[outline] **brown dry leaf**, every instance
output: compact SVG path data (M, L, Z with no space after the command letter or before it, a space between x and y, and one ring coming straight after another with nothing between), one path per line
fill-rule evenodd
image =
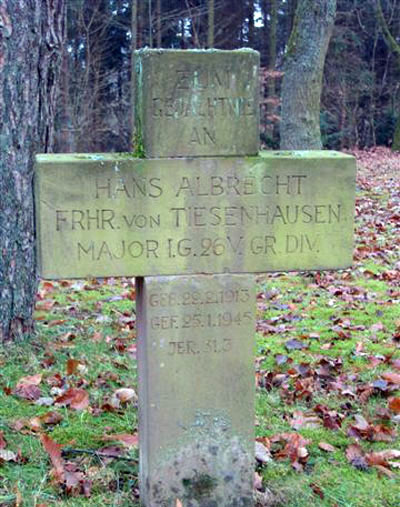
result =
M54 411L50 411L40 416L40 421L45 424L48 425L54 425L59 423L63 420L63 416L59 413Z
M105 441L116 441L120 442L127 447L134 447L138 446L139 439L137 434L113 434L111 435L103 435L102 440Z
M390 470L390 469L383 465L374 465L376 469L384 475L392 479L396 477L396 474Z
M386 372L381 375L381 376L383 379L391 383L398 385L400 385L400 373Z
M347 447L346 452L346 456L350 464L356 468L360 470L366 470L368 467L368 465L361 448L359 444L352 444Z
M300 411L295 411L293 414L293 418L290 422L290 426L297 431L297 430L306 428L309 429L317 428L321 426L321 420L316 416L307 415Z
M286 443L285 447L276 453L275 457L279 459L285 458L289 458L294 469L298 471L302 471L309 454L306 445L310 444L311 441L305 439L297 433L284 433L278 434L270 438L271 442L278 442L282 441Z
M53 474L57 482L61 483L64 482L64 461L62 458L61 450L63 445L55 443L47 434L41 434L40 439L42 444L49 456L53 467Z
M255 490L262 490L262 477L256 472L254 473L253 486Z
M126 403L129 401L137 401L137 395L134 389L130 388L120 388L115 391L112 396L110 402L110 404L112 407L117 409L120 408L121 403Z
M86 409L89 405L89 394L85 390L76 388L70 388L63 394L55 400L55 404L60 405L71 406L69 407L75 410L82 410Z
M37 302L35 306L36 311L48 311L52 309L55 303L55 300L42 300L44 301Z
M16 388L17 388L23 385L38 385L41 383L42 379L42 374L35 374L37 375L30 376L26 376L21 378L17 384Z
M40 432L42 428L42 424L40 418L36 416L37 417L30 418L26 425L33 431L36 432Z
M121 447L117 446L107 446L109 447L104 447L97 450L97 451L102 457L117 458L123 456L125 453L123 449Z
M19 397L27 400L34 401L40 398L41 392L38 386L42 380L42 374L37 374L35 375L22 377L18 382L13 392L13 394Z
M13 394L18 397L29 401L34 401L38 400L41 396L41 392L39 387L37 385L31 384L23 384L19 386L18 386L14 389Z
M315 494L321 498L323 501L324 497L324 494L321 488L317 485L313 483L311 483L310 486L314 493Z
M57 320L53 320L48 323L48 327L53 327L64 324L66 322L65 319L59 319Z
M394 397L389 399L389 409L396 414L400 414L400 397L396 397L395 399Z
M131 388L120 388L115 391L114 394L120 401L124 403L133 399L136 400L137 396L135 390Z
M175 507L183 507L183 506L182 502L178 499L176 499L176 502Z
M263 464L268 463L272 460L272 459L270 451L265 445L258 441L256 441L255 444L255 456L256 460Z
M356 424L349 425L347 432L348 436L358 439L365 439L371 441L392 441L396 436L396 430L385 425L381 424L373 425L375 424L370 423L361 415L355 415Z
M400 457L400 450L392 449L387 449L389 450L385 450L372 453L370 453L376 455L374 456L378 456L381 458L385 460L394 459L399 459Z
M328 443L324 442L320 442L318 445L319 448L327 452L333 452L337 450L334 446Z
M0 449L6 449L4 448L8 445L7 444L4 438L4 434L1 430L0 433Z
M69 376L75 374L78 368L78 366L82 363L78 360L74 359L68 359L67 361L66 370L67 376Z

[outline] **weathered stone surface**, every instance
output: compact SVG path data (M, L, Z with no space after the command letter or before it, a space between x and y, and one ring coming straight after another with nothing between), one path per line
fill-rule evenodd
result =
M227 275L199 276L194 277L187 276L151 277L138 279L137 309L138 323L139 412L141 502L147 506L176 507L178 499L185 507L241 507L253 505L252 499L254 460L254 400L253 336L254 332L255 295L254 281L250 275Z
M38 157L36 186L37 230L40 274L45 278L162 275L169 274L255 272L346 268L352 263L355 182L355 163L353 157L333 152L264 152L258 157L236 158L142 160L120 155L46 155Z
M137 79L136 88L136 116L138 137L142 139L145 156L149 158L164 157L235 155L256 155L259 149L259 113L258 82L259 54L250 48L232 51L210 50L189 50L185 51L173 50L143 49L136 52Z

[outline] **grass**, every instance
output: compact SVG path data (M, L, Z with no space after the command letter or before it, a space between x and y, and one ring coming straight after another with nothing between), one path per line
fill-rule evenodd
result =
M302 282L298 277L286 275L277 279L265 280L261 285L265 295L279 287L278 302L269 305L267 311L260 310L259 319L273 321L292 310L281 310L292 301L297 301L295 314L299 319L287 320L287 332L284 327L279 334L257 336L257 349L261 354L260 370L284 373L295 364L306 363L315 364L322 355L343 359L342 374L358 376L350 385L354 386L376 380L382 372L391 370L386 363L371 369L369 359L371 355L392 355L399 358L399 351L392 339L400 314L398 305L391 303L387 284L371 279L355 277L345 286L363 287L372 298L353 306L332 296L328 291L320 290L317 297L318 304L312 304L317 295L309 286L313 284L310 275L304 275ZM300 474L292 469L289 461L273 461L261 470L264 482L278 498L284 498L278 505L303 506L307 504L325 506L400 506L399 477L392 479L380 476L374 469L359 471L349 464L345 455L346 447L355 440L347 436L347 426L352 422L351 414L361 413L370 419L375 416L377 407L387 405L386 397L376 394L363 405L356 399L350 399L351 407L341 429L337 431L324 428L303 429L299 432L312 442L309 448L310 458L307 463L304 474ZM328 405L330 409L339 411L346 398L334 392L324 391L314 393L311 402L299 400L289 406L281 397L280 387L267 391L258 388L256 411L259 424L256 429L257 436L262 437L293 431L290 425L290 414L298 410L306 412L319 403ZM334 340L335 334L332 330L332 322L336 317L350 320L352 327L359 328L351 332L351 337L344 340ZM285 345L289 338L310 335L319 335L318 339L306 339L309 349L287 352ZM368 451L400 447L400 440L391 443L373 442L362 442L363 450ZM276 354L287 354L294 362L277 367ZM329 454L318 448L318 442L328 442L338 450ZM370 328L378 321L384 325L384 331L375 333ZM363 355L356 357L355 353L358 342L363 344ZM323 499L316 495L311 486L317 486L322 493ZM332 348L321 351L321 345L332 343Z

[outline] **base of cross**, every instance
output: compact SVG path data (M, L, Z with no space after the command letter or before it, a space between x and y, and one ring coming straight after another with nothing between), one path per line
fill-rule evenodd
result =
M245 507L253 505L254 443L254 383L253 348L255 301L254 279L248 275L205 275L201 276L172 276L137 278L139 397L140 477L141 504L147 507L161 506L216 507Z

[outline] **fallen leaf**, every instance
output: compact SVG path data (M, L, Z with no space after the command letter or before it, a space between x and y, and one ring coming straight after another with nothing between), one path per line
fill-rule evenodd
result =
M42 426L41 421L39 417L32 417L34 418L30 418L27 424L27 425L32 431L36 432L40 432L42 428Z
M295 339L291 339L293 340L290 340L285 343L285 347L289 350L298 350L303 349L308 347L308 345Z
M400 373L386 372L381 375L382 378L388 382L398 385L400 385Z
M40 439L42 444L49 456L53 467L54 476L57 482L61 483L64 482L64 462L62 458L61 450L64 445L58 444L54 441L46 434L41 434Z
M130 388L120 388L115 391L114 394L121 402L125 403L131 400L137 400L137 395L134 389Z
M55 400L55 404L60 405L70 406L73 410L82 410L86 409L89 405L89 394L85 390L76 388L69 388L65 393L60 396Z
M255 490L262 490L262 477L256 472L254 473L253 486Z
M39 387L37 385L31 384L23 384L21 385L16 387L13 392L15 396L17 396L20 398L30 401L34 401L38 400L41 396L41 392Z
M69 376L75 374L78 368L78 366L82 363L78 360L74 359L68 359L67 361L66 370L67 376Z
M346 456L350 464L356 468L360 470L364 470L368 469L368 465L361 448L359 444L350 444L346 450Z
M1 430L0 433L0 449L6 449L4 448L8 445L7 444L4 438L4 434Z
M255 443L255 456L257 461L264 464L270 462L272 459L270 451L261 443L257 441Z
M306 428L309 429L317 428L321 426L321 421L318 416L307 415L300 411L296 411L293 413L293 417L290 422L290 426L297 431L297 430Z
M396 414L400 414L400 397L396 397L395 399L394 397L389 399L389 409Z
M278 459L289 458L294 469L301 472L303 469L309 454L306 446L312 441L304 439L299 433L283 433L281 434L277 434L270 438L271 442L285 442L286 444L284 448L276 452L274 456Z
M37 375L30 376L26 376L21 378L18 382L16 387L18 387L24 385L38 385L41 383L42 379L42 374L35 374Z
M53 405L54 401L54 399L50 397L40 397L35 401L35 405L42 406L49 406Z
M322 490L318 485L311 483L310 486L314 493L322 499L324 499L324 494Z
M35 309L38 311L48 311L52 309L55 303L55 300L42 300L44 301L37 302L35 306Z
M111 446L107 447L104 447L97 450L97 451L100 455L105 457L116 458L120 457L124 455L124 451L121 447L117 446Z
M42 422L46 425L54 425L59 423L63 420L63 416L58 412L52 411L46 413L39 417L40 421Z
M10 462L8 461L12 461L17 462L17 454L9 450L4 449L0 449L0 463L3 461Z
M42 374L35 374L37 375L23 377L19 380L13 392L13 394L23 399L34 401L40 398L41 392L38 386L41 382L42 378Z
M324 442L320 442L318 445L319 448L327 452L333 452L337 450L334 446L328 443Z
M109 435L103 435L102 440L105 441L116 441L120 442L127 447L134 447L138 446L139 440L138 435L136 434L113 434Z

